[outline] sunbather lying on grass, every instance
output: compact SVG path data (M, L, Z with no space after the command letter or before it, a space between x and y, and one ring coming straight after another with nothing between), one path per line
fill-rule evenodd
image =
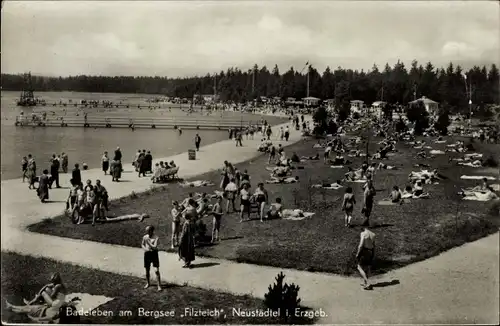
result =
M331 189L335 190L339 189L343 187L340 180L338 180L334 183L325 183L325 182L321 184L312 185L312 188L318 188Z
M297 176L295 177L271 177L271 179L267 180L266 179L266 183L271 184L287 184L296 183L299 181L299 177Z
M478 191L462 190L459 194L464 198L462 199L466 200L487 201L500 199L499 198L499 197L496 193L491 190L493 189L487 189L484 191Z
M320 158L319 152L318 154L315 155L317 156L301 156L301 158L299 159L304 160L319 160Z
M383 163L379 163L378 167L376 168L379 170L385 169L388 170L395 170L398 168L395 166L387 165Z

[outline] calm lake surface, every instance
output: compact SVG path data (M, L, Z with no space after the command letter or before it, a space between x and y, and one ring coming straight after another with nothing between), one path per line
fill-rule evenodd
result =
M53 111L61 112L61 108L51 107L22 108L16 106L15 101L19 96L19 92L2 91L1 101L1 180L21 177L21 168L20 164L22 157L31 154L35 157L39 171L49 166L49 160L53 154L68 153L70 168L76 163L87 163L90 168L100 168L100 159L104 151L108 151L111 157L116 147L120 145L124 158L124 164L130 164L138 149L151 150L153 157L166 157L184 152L193 147L194 134L199 133L202 139L202 146L211 143L217 142L228 138L228 131L196 130L184 130L181 136L177 131L169 129L139 129L133 130L121 128L90 128L70 127L66 128L52 127L14 127L15 117L24 111L25 116L30 116L32 112ZM130 109L120 108L112 109L111 115L119 114L131 118L136 117L174 116L197 119L203 118L199 113L193 113L189 115L181 110L178 105L173 106L168 104L147 103L145 99L155 97L154 95L132 94L114 94L63 92L39 92L34 95L40 97L49 103L72 100L74 104L83 99L106 100L116 103L132 104ZM281 118L234 112L225 112L222 119L242 119L246 121L264 118L271 124L276 124L286 120ZM146 109L138 110L136 105L152 105L161 107L153 111ZM68 107L67 114L76 114L77 109ZM93 110L103 111L103 107L88 110L90 118Z

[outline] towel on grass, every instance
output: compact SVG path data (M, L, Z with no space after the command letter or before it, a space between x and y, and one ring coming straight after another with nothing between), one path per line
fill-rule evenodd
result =
M385 199L377 202L378 205L383 206L391 206L400 205L404 202L401 201L399 202L393 202L389 199Z
M83 309L84 312L89 312L106 303L114 299L112 298L100 295L93 295L86 293L72 293L67 295L66 296L66 301L68 302L75 298L79 298L80 300L76 302L76 309L80 311Z
M431 155L444 154L445 154L445 152L440 150L432 150L429 152Z
M330 168L336 169L340 169L345 167L342 165L331 165Z
M448 141L444 140L434 140L434 143L439 144L445 143Z
M179 184L183 187L197 187L210 186L214 186L215 184L209 181L203 180L197 180L189 182L187 181L186 181Z
M475 176L463 175L459 178L461 179L468 180L481 180L485 178L488 180L497 180L493 177L489 176Z
M480 161L475 161L473 162L458 162L457 164L462 166L466 166L476 168L482 167L482 165Z
M346 180L346 182L362 183L366 183L367 181L367 179L356 179L358 180L350 181Z

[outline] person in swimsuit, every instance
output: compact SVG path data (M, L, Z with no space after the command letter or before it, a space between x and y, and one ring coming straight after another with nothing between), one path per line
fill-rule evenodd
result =
M101 159L102 167L103 173L104 171L104 175L106 175L109 168L109 160L108 153L109 152L105 151Z
M178 245L181 227L180 222L180 217L182 213L182 211L177 201L173 201L173 207L171 211L172 219L172 229L171 248L174 249L174 247Z
M250 197L249 187L248 183L244 183L241 190L240 191L240 222L243 222L243 215L246 211L249 220L250 218Z
M394 186L393 189L390 194L390 197L389 197L392 203L398 203L400 202L402 198L402 194L398 186Z
M31 318L35 319L40 322L49 322L53 321L59 317L60 309L66 302L66 289L62 281L60 274L56 272L50 277L50 282L44 286L32 300L24 300L25 306L16 306L6 302L6 308L14 312L26 314Z
M213 215L213 226L211 243L213 243L217 241L220 241L220 234L221 220L223 213L221 204L222 202L222 197L218 195L216 202L212 208L211 214Z
M259 183L258 186L253 195L255 199L259 206L259 210L260 220L263 223L265 206L268 201L268 195L267 191L264 187L264 183Z
M236 211L235 202L238 190L238 186L236 185L235 180L236 179L232 178L225 188L225 194L227 201L226 207L226 211L229 215L229 209L231 204L233 212L235 212Z
M73 210L74 208L77 204L78 193L79 185L74 183L74 182L71 178L70 182L72 186L71 187L67 201L66 208L68 210Z
M345 213L345 226L347 227L351 227L352 214L354 209L354 205L356 204L356 201L354 196L352 187L347 187L345 191L345 195L344 196L342 205L342 209Z
M413 195L417 197L422 195L423 193L423 189L421 181L417 181L414 186L413 191Z
M370 290L371 286L368 281L368 276L371 271L372 263L374 258L375 248L375 235L370 229L366 225L360 235L360 242L358 246L356 257L357 263L357 268L362 277L364 282L362 285L366 290Z
M283 211L283 207L281 198L276 198L275 203L271 204L271 205L267 213L267 215L268 219L281 218L282 216Z

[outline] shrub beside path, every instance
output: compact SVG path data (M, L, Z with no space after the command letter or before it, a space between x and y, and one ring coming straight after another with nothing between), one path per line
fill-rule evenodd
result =
M451 250L435 257L413 264L378 277L371 281L376 284L373 291L362 291L360 278L349 278L328 274L291 270L197 257L195 263L199 267L191 269L183 269L175 254L161 252L160 258L163 281L238 294L247 294L262 298L278 273L282 270L286 276L285 281L298 283L303 304L316 310L321 309L328 315L319 322L360 324L371 323L499 323L499 233L496 234ZM16 179L2 181L1 200L2 251L11 251L21 254L54 259L59 261L98 269L119 274L143 277L142 250L135 248L52 236L28 232L26 226L62 214L69 189L55 189L50 192L50 203L41 204L33 191L28 191L27 184ZM188 161L186 153L161 159L165 161L174 160L180 167L180 177L189 178L221 167L225 159L237 164L257 156L256 150L261 138L257 136L254 141L244 140L244 147L235 147L235 142L229 140L202 147L195 161ZM82 172L82 179L101 179L112 199L147 190L152 186L150 178L138 178L129 163L124 164L123 182L113 183L98 168ZM301 135L291 128L291 139L287 144L298 141ZM69 175L62 174L60 179L63 186L69 184ZM169 244L169 239L161 239L165 249ZM134 153L123 153L126 158ZM275 126L272 130L277 131L280 126ZM38 166L42 163L38 157ZM336 257L324 257L331 260ZM138 242L142 236L138 234ZM168 288L165 293L168 297Z

